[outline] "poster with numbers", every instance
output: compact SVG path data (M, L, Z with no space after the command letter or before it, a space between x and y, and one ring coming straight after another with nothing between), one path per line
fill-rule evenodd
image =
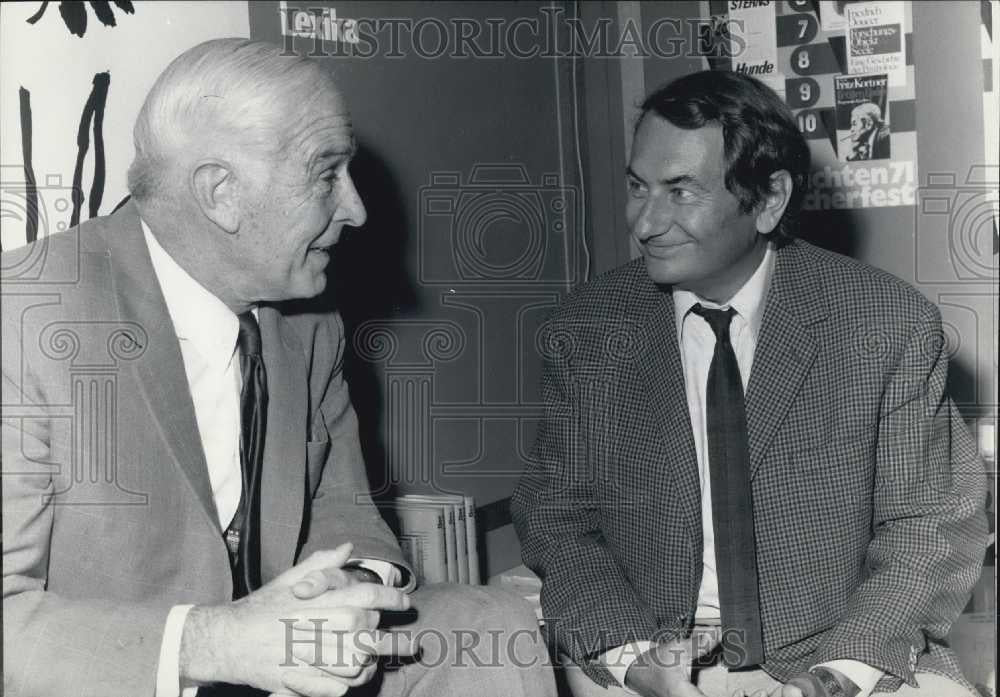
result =
M914 73L911 44L912 18L911 2L815 2L811 0L777 0L761 2L709 0L703 3L703 16L710 17L714 27L726 27L715 35L731 44L722 51L716 45L705 67L735 70L759 77L765 68L771 83L774 75L784 76L784 90L776 90L786 101L810 147L813 165L802 207L807 210L850 209L915 205L917 185L917 144ZM774 32L762 30L760 22L765 13L774 20ZM772 70L768 60L761 61L760 56L775 56Z

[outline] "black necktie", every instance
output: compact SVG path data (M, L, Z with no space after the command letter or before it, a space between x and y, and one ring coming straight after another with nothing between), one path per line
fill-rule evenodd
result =
M240 411L241 421L240 456L242 479L241 499L235 516L227 531L226 538L229 546L234 578L234 598L243 597L260 586L260 490L267 406L267 389L266 374L261 352L261 338L257 322L251 311L238 315L239 323L238 345L241 375Z
M740 371L729 333L733 310L715 310L696 305L691 310L705 319L715 334L716 343L707 381L707 430L715 551L723 632L723 661L731 668L757 665L764 661L759 598L753 512L749 474L749 454L744 394Z

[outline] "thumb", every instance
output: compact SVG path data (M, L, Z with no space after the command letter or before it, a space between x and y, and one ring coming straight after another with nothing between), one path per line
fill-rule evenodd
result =
M805 697L804 693L800 687L792 684L786 684L781 688L780 697Z
M304 580L312 571L321 571L328 568L341 568L351 556L354 546L349 542L341 545L331 550L321 550L314 553L281 575L279 579L287 585L291 585Z

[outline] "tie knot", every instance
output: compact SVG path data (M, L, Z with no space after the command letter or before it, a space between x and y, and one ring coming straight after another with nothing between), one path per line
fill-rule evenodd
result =
M706 308L699 304L695 304L690 310L704 318L711 328L715 335L717 341L721 342L729 340L729 329L732 318L736 313L732 308L724 309L712 309Z
M252 312L249 311L238 315L239 327L237 345L241 354L249 356L259 356L261 353L261 340L259 328L257 321Z

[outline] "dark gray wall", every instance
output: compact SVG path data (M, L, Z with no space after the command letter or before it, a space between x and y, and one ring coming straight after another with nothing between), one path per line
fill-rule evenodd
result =
M379 43L373 57L324 57L350 104L360 149L351 169L369 213L368 223L338 246L333 271L335 298L355 339L348 370L354 401L359 413L371 483L377 495L435 491L471 493L482 508L487 574L520 564L518 547L505 506L532 442L539 412L537 330L546 315L585 272L577 159L573 135L573 67L565 58L518 58L509 51L488 58L424 57L437 50L438 20L450 31L464 20L488 28L487 19L509 27L518 17L543 22L539 4L502 3L308 2L305 7L335 7L339 19L433 20L416 46L405 29L400 43L391 49L389 31L374 35ZM250 3L253 37L280 41L277 3ZM296 39L299 53L313 50L312 40ZM530 32L522 29L519 46L532 46ZM337 47L327 43L321 50L332 54Z

